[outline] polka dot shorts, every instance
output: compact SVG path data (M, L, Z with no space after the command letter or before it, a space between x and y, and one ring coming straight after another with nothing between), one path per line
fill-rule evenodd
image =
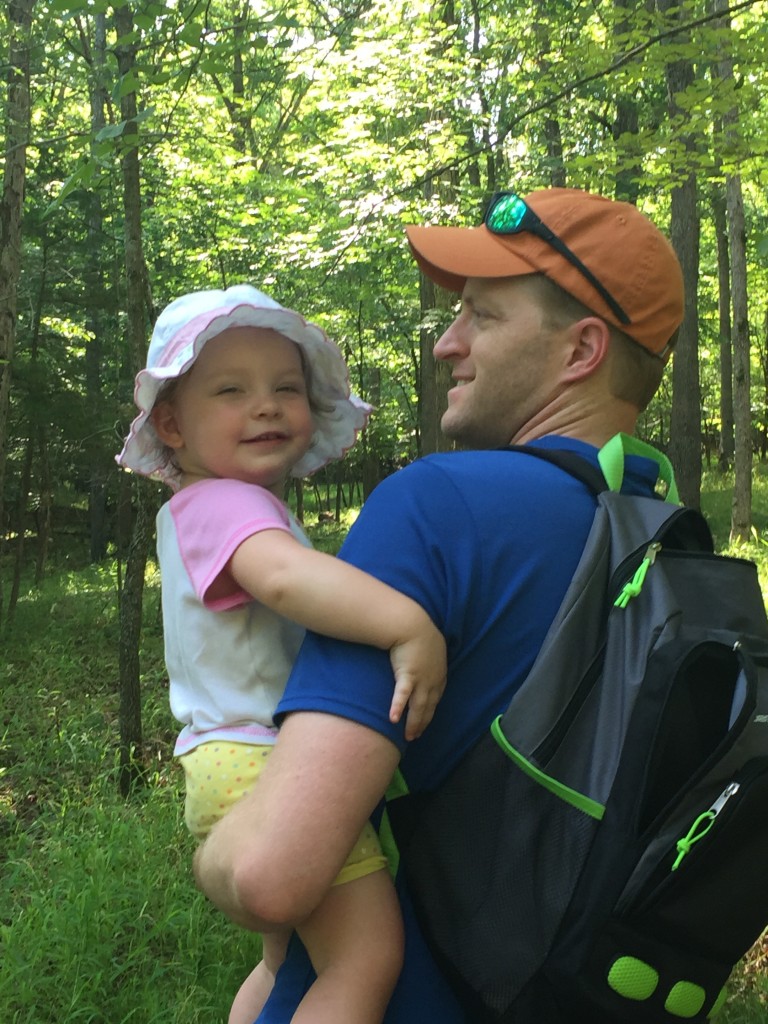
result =
M186 786L185 821L190 832L198 839L204 839L214 824L230 810L232 806L253 788L273 747L272 744L249 744L216 740L198 746L179 758L185 773ZM341 884L385 868L387 863L373 826L368 822L334 884Z

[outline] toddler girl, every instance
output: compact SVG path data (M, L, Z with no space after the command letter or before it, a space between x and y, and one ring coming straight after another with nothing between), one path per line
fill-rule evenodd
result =
M408 705L406 736L413 739L428 724L445 683L445 646L441 636L419 604L342 561L314 550L282 500L289 476L304 477L347 451L366 422L371 408L350 393L347 369L339 350L320 329L249 285L183 295L164 310L154 328L146 367L136 377L135 401L140 410L117 462L168 484L175 493L159 511L157 525L166 657L172 711L183 726L175 747L186 774L186 825L199 839L254 785L277 735L272 716L306 628L389 651L395 678L391 716L396 722ZM326 899L299 929L318 976L293 1018L294 1024L375 1024L381 1020L402 963L402 929L397 902L375 831L368 825ZM263 936L263 959L240 988L230 1013L229 1024L251 1024L262 1010L289 937L274 931Z

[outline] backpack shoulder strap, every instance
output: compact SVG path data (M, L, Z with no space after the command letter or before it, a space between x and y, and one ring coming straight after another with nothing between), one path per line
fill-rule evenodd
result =
M541 448L536 446L512 445L508 450L534 456L557 466L581 482L596 495L608 490L609 486L602 471L584 458L571 450Z
M542 448L534 445L511 445L508 450L530 454L558 466L582 482L597 495L607 490L620 492L623 480L626 455L638 455L651 460L657 464L659 477L666 486L665 501L679 505L679 496L671 463L667 456L650 445L624 433L620 433L613 436L598 452L599 471L590 461L570 450Z

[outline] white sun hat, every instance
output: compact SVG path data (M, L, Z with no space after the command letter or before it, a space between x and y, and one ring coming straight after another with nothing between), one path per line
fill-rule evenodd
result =
M360 430L366 425L372 407L350 392L348 369L339 349L320 328L250 285L242 284L223 290L199 291L182 296L166 307L156 321L148 351L146 367L137 374L134 395L139 414L134 420L122 451L116 458L118 464L140 474L163 481L176 491L181 475L171 459L172 452L159 438L149 417L163 384L189 371L206 342L232 327L271 328L299 345L308 366L315 429L311 448L291 470L291 476L301 477L311 474L330 461L340 458L354 443Z

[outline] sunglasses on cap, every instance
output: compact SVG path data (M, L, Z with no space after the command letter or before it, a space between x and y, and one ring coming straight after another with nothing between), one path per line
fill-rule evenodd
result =
M577 269L600 295L620 322L627 325L631 322L629 317L610 293L575 254L541 219L519 195L509 191L499 191L492 196L484 217L484 223L488 230L497 235L512 235L522 232L529 232L546 242Z

